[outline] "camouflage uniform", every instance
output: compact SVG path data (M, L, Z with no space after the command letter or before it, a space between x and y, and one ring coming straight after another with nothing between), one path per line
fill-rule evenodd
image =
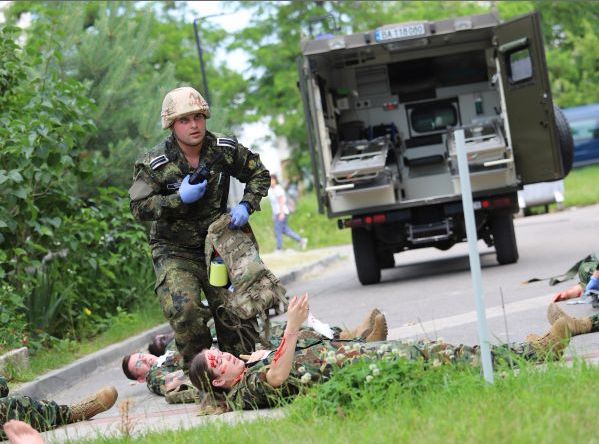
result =
M173 340L167 344L165 355L161 356L162 361L158 364L153 365L146 376L146 380L148 388L151 392L161 396L165 396L166 392L165 384L167 375L184 369L182 356L177 351L175 341ZM315 332L310 327L301 327L297 343L297 349L306 348L324 339L324 337ZM287 324L282 321L273 321L272 325L270 342L276 347L279 345ZM341 329L337 327L332 327L335 337L338 338Z
M53 401L35 400L27 396L21 395L9 395L9 392L6 380L0 376L0 439L7 439L3 431L2 426L10 420L14 419L21 420L29 424L35 429L41 432L52 429L56 427L70 423L70 410L68 406L64 405L59 405Z
M304 344L305 348L297 350L291 372L286 382L279 388L274 388L266 382L266 374L271 364L274 353L270 353L264 360L249 364L243 379L226 394L230 409L252 409L276 406L282 399L292 397L311 385L328 381L335 367L350 364L358 359L378 360L388 357L392 359L404 358L411 360L429 360L433 365L444 363L462 363L475 366L479 364L479 353L478 346L452 345L441 342L420 341L411 343L396 340L366 343L358 341L324 340L315 337L311 345ZM530 360L538 359L530 344L525 343L491 347L494 364L501 360L505 362L513 355ZM305 343L310 341L304 337Z
M580 260L567 271L564 274L547 278L533 278L524 282L527 283L537 282L539 281L548 280L550 287L571 279L578 275L579 285L584 288L588 283L592 275L599 265L599 258L596 253L592 253Z
M225 326L233 322L225 314L215 316L216 310L223 302L224 292L209 285L204 254L205 239L209 225L225 212L230 175L246 183L242 201L248 202L253 209L258 210L261 198L267 194L270 181L269 173L258 156L232 139L218 136L207 131L201 150L200 162L213 161L219 152L224 155L212 168L205 194L202 199L190 204L183 204L177 191L183 178L194 170L188 163L173 135L139 158L135 164L134 181L129 191L132 214L141 221L151 221L149 239L156 276L155 290L161 304L163 312L173 328L178 348L188 363L198 351L211 346L212 340L206 322L213 316L215 321L219 346L223 350L238 354L252 351L242 345L238 333ZM208 303L208 307L201 303L200 296L202 289Z
M288 303L285 297L286 290L279 282L278 278L267 268L260 257L256 240L251 230L234 230L229 228L232 217L228 214L224 214L210 225L206 239L205 249L206 265L210 268L210 259L216 251L223 260L227 270L232 292L225 289L220 289L224 294L224 306L218 310L223 310L231 315L231 320L235 319L235 325L240 325L242 320L254 322L254 329L248 333L240 331L240 336L250 336L254 332L262 331L261 337L251 337L250 342L254 344L259 341L263 344L268 344L270 336L270 322L267 314L270 308L274 308L277 313L285 312ZM262 320L262 329L258 325L257 318Z

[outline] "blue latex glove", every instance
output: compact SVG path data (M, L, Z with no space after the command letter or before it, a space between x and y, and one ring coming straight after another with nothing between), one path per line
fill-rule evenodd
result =
M207 180L202 181L198 184L194 185L189 184L190 174L183 179L183 180L179 189L179 194L182 200L185 204L189 204L195 202L203 197L206 191L207 185Z
M230 228L234 229L238 229L247 224L249 218L249 214L248 210L245 205L240 203L232 209L231 214L231 221Z
M599 293L599 278L595 277L591 277L585 289L584 295L585 294L586 295L591 293L592 292Z

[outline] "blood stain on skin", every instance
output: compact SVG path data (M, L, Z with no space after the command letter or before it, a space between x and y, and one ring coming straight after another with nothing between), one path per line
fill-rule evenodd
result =
M217 367L217 359L216 357L212 355L208 355L207 358L209 366L214 369Z
M277 365L280 358L285 351L286 345L286 338L284 335L278 348L275 353L274 357L273 358L273 365Z

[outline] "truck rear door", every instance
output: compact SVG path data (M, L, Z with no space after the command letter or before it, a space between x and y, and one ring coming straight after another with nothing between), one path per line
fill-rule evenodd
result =
M564 176L557 129L554 116L553 105L548 76L540 21L538 13L533 13L496 26L495 33L498 57L507 117L516 166L516 170L523 184L527 184L560 179Z
M297 57L297 64L299 79L299 87L303 103L307 134L313 172L315 190L317 198L319 214L324 212L323 203L326 198L325 192L326 180L323 165L323 160L319 150L320 144L316 134L314 118L311 111L311 97L313 98L312 86L309 82L309 71L304 65L305 58Z

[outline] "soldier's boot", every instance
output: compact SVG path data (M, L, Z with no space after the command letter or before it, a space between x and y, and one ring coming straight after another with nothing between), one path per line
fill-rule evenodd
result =
M580 318L575 318L570 316L565 312L556 303L552 303L548 306L547 313L547 318L550 324L554 324L559 318L566 318L568 328L572 336L589 333L592 331L592 322L590 317Z
M113 386L106 386L78 403L69 406L70 412L70 422L76 422L89 419L96 415L109 409L114 405L118 396L117 389Z
M381 314L376 315L373 328L371 333L365 338L366 342L385 341L387 338L388 333L388 329L386 320L385 316L381 312Z
M360 338L364 339L371 333L374 326L375 318L378 315L382 313L376 308L369 312L367 316L359 326L352 330L342 330L339 335L340 339L353 339Z
M533 334L528 335L526 339L531 345L539 357L544 359L551 358L558 358L562 356L564 350L569 343L571 335L566 318L559 318L551 327L549 331L542 336L540 336Z

